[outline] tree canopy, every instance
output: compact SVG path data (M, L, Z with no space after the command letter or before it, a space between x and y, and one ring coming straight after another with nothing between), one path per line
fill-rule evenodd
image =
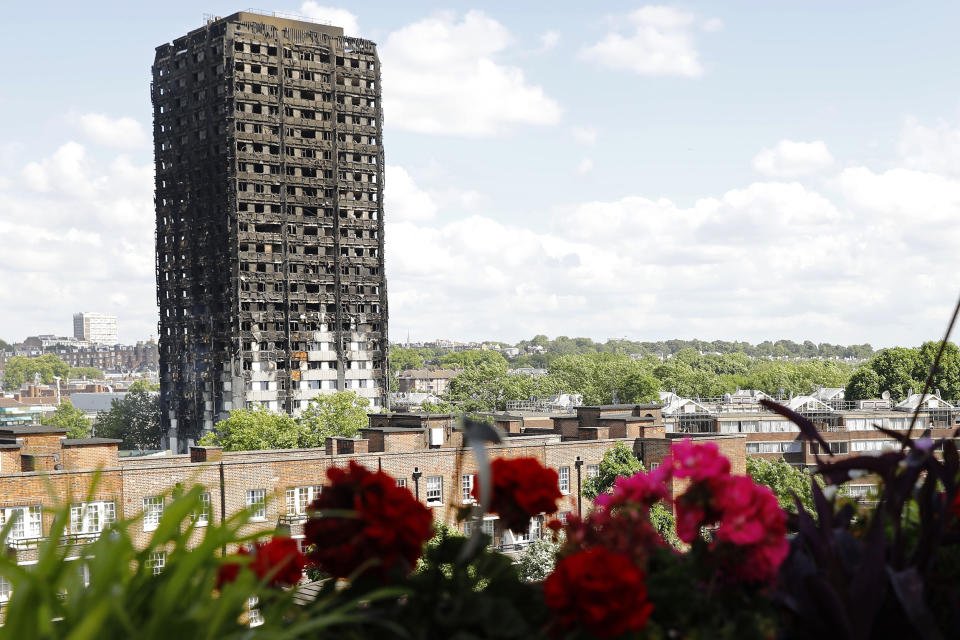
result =
M53 415L42 418L42 424L56 427L66 429L68 438L86 438L90 436L91 432L91 422L82 410L75 408L69 400L63 400L58 406Z
M895 347L882 351L852 374L846 386L845 399L856 400L877 397L884 391L889 391L894 402L905 399L910 390L920 393L933 364L939 346L939 342L927 341L918 348ZM939 365L932 378L930 392L940 391L943 398L952 401L960 401L960 350L955 343L947 343Z
M367 414L368 400L353 391L343 391L335 393L321 395L313 399L305 410L300 414L298 421L302 431L301 447L317 447L324 446L326 437L353 437L368 423Z
M30 358L23 356L14 356L7 361L4 368L3 383L3 388L7 390L16 390L24 383L34 379L35 374L39 373L42 383L53 384L55 376L67 379L70 368L68 364L54 354L45 354L35 358Z
M774 461L755 456L747 456L746 463L747 473L756 483L769 487L776 496L782 509L796 513L796 506L792 495L797 494L806 510L811 513L815 511L813 501L810 475L792 466L782 459Z
M260 405L252 409L241 409L232 411L230 417L217 423L213 431L200 438L200 445L221 446L227 451L275 449L311 448L324 446L326 437L354 437L367 423L367 412L368 400L352 391L341 391L334 393L320 395L296 418L280 413L276 413Z
M104 379L105 377L102 371L93 367L70 367L68 375L69 378L81 378L100 379Z
M110 410L98 412L95 430L97 437L117 438L121 440L120 449L152 450L161 448L163 436L160 424L160 407L158 394L148 391L145 387L134 384L123 398L113 400Z

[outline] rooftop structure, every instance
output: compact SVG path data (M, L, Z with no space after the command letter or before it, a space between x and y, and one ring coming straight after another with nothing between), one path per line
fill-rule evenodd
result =
M383 254L383 151L381 139L380 67L374 42L344 35L342 28L271 14L241 12L208 21L204 26L156 49L152 83L156 172L157 283L160 312L160 367L162 423L173 449L181 451L232 410L257 404L294 415L318 395L348 388L368 398L374 408L386 405L387 301Z

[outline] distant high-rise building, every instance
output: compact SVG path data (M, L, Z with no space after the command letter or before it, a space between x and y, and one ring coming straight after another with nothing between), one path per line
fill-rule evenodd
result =
M117 316L103 313L80 312L73 315L74 337L80 340L84 340L95 344L112 345L119 344Z
M216 19L156 50L152 88L156 173L156 232L162 422L174 448L182 449L234 409L261 405L278 412L296 413L320 394L349 389L369 398L374 409L386 403L387 311L383 228L383 152L381 140L380 68L374 42L345 36L341 28L271 15L243 12Z

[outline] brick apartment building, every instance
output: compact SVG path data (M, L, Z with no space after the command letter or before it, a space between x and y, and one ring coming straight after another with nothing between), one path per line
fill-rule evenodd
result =
M329 439L322 449L229 452L213 447L192 447L189 455L131 458L119 457L117 440L94 438L77 440L65 438L63 430L39 425L0 426L0 525L18 512L22 516L6 543L22 563L34 560L38 543L48 534L55 507L49 488L61 504L67 502L76 507L65 543L78 544L96 538L105 525L116 518L145 514L134 532L139 542L146 542L176 484L205 486L208 509L200 516L212 523L251 505L260 511L247 528L252 532L287 528L294 538L302 537L305 509L326 482L326 469L355 461L371 469L384 470L431 508L436 520L455 525L457 510L468 503L476 471L474 455L463 447L463 434L450 414L373 414L359 439ZM577 511L583 481L597 474L604 452L623 441L649 466L658 464L669 449L670 435L665 432L659 405L617 405L580 408L577 416L519 418L503 414L494 418L504 435L502 443L489 447L492 457L536 457L543 465L557 470L561 492L560 518ZM543 518L533 519L530 530L520 536L503 530L495 516L485 516L483 526L502 549L511 550L541 535ZM716 442L731 461L735 473L745 473L744 435L703 434L695 437ZM100 479L84 514L78 501L87 494L97 468ZM0 602L9 594L9 586L0 582Z

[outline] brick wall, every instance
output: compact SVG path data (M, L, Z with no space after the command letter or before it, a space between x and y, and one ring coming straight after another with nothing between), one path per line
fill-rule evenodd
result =
M117 444L84 444L80 445L65 445L62 449L61 459L64 470L87 470L101 468L115 468L119 465Z

